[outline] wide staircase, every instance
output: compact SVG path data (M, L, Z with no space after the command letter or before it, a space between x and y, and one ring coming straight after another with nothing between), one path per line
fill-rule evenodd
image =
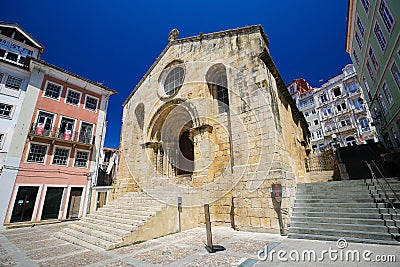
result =
M59 232L55 234L58 238L92 249L112 249L132 242L132 236L143 227L146 227L149 221L156 216L161 216L167 205L155 199L143 192L127 192L121 197L100 208L92 214L88 215L79 221L70 224Z
M293 214L291 219L288 238L330 240L335 241L340 238L344 238L350 242L370 243L381 244L393 244L400 245L400 216L393 207L400 208L400 201L397 196L400 196L400 182L398 178L386 178L385 181L382 179L368 179L361 180L339 181L320 183L299 184L297 191Z

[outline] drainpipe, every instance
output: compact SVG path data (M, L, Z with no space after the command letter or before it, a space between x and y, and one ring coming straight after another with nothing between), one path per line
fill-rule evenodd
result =
M92 184L93 178L92 180L92 175L94 175L94 177L98 177L98 172L100 156L101 150L100 152L100 148L97 154L97 158L95 163L96 167L94 172L90 172L89 174L88 183L88 191L87 198L88 196L87 204L85 212L85 216L87 215L90 207L91 201ZM106 111L108 110L105 110L104 115L104 117L101 130L100 138L100 142L99 147L104 147L104 142L103 138L106 121ZM106 95L105 98L106 103L105 104L106 109L108 105L108 95ZM96 150L96 146L95 144L95 148ZM97 183L97 178L96 181Z

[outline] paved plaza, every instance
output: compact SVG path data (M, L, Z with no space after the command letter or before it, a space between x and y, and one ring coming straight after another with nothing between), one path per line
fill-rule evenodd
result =
M289 239L276 234L240 232L226 227L213 227L213 244L223 245L227 250L210 254L205 250L204 245L206 238L205 229L197 228L175 234L109 251L93 251L55 238L53 234L69 223L58 223L46 225L0 231L0 266L125 266L241 266L245 267L254 266L319 266L323 265L338 266L399 266L400 258L400 246L395 246L364 244L348 243L344 248L339 250L337 242L316 241ZM397 262L377 262L377 260L394 261L389 255L396 257ZM264 261L260 259L267 254L259 252L266 249L268 257ZM310 251L315 251L315 259L309 259ZM359 262L356 257L355 250L359 255ZM343 246L343 242L339 245Z

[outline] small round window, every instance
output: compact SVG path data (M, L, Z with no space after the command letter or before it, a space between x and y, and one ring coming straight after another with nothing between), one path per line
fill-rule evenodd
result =
M165 93L169 96L173 95L178 89L182 86L184 78L184 71L183 67L179 66L177 66L170 71L165 79L164 83L164 87Z

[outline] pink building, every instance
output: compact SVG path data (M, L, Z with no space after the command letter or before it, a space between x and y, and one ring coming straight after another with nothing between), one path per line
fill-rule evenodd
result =
M28 86L27 93L24 104L34 106L28 131L26 136L22 154L18 171L5 220L5 225L22 222L37 222L45 220L59 220L79 218L85 214L89 203L91 186L96 184L99 157L99 153L103 147L105 131L105 120L109 97L117 92L98 83L93 82L40 60L32 59L28 62L31 73L31 80L36 80L40 88L33 86Z

